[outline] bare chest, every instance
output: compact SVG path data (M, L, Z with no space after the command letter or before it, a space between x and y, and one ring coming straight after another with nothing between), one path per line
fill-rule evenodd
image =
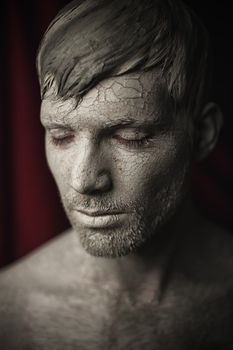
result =
M115 350L132 349L137 350L141 349L156 350L210 349L211 340L214 322L210 306L181 298L171 298L160 303L150 302L139 303L124 292L116 293L108 289L101 288L97 289L89 286L80 289L78 294L74 292L70 293L62 292L58 294L48 293L38 293L31 296L25 306L26 316L21 324L22 344L26 344L28 349L37 350L49 349L53 350L66 349L98 350L107 349Z

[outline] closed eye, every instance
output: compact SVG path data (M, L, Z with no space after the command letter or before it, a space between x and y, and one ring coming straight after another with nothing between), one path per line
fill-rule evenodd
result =
M113 138L114 139L121 144L128 146L137 147L144 146L149 144L151 140L151 134L145 131L143 131L136 129L131 128L127 129L127 128L123 130L118 130L118 131L114 133Z
M118 136L114 136L114 139L118 141L121 144L128 146L132 146L136 148L141 146L145 146L150 144L151 140L151 138L145 137L139 140L130 140L122 138Z
M74 131L66 129L58 128L56 129L48 129L47 131L48 139L50 143L56 146L65 146L69 144L74 140L75 136L75 135Z

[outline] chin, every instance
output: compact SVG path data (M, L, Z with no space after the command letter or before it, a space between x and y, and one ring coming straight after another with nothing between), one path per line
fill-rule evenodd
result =
M76 229L76 232L78 232L80 242L85 251L91 255L97 257L114 258L126 256L130 254L135 253L148 241L149 241L151 237L155 235L159 226L159 220L156 220L156 222L153 222L153 226L142 224L128 227L124 228L116 228L101 230L80 229ZM151 228L148 230L148 226Z
M100 257L111 258L115 258L128 255L136 251L140 244L138 239L136 244L132 238L129 240L128 235L117 232L111 231L113 232L84 232L79 230L79 238L82 246L86 252L93 256Z
M72 213L67 210L68 217L74 229L79 237L80 242L85 251L91 255L97 257L114 258L126 256L130 254L135 253L145 246L152 238L154 243L159 242L163 228L176 212L180 206L184 197L180 195L182 192L180 187L176 182L173 187L160 192L156 197L156 200L149 205L147 202L143 208L139 204L131 209L131 215L128 216L127 220L123 221L120 225L106 228L90 228L81 226Z

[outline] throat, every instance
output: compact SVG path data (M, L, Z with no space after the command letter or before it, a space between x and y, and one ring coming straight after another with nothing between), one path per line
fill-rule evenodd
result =
M197 219L192 207L186 205L186 208L181 208L180 212L162 229L150 240L136 252L119 258L111 259L101 259L101 264L106 272L105 277L108 276L119 289L126 292L132 300L137 300L140 302L160 302L170 284L175 276L175 269L176 263L182 254L183 240L184 236L192 235L192 230L194 230Z
M175 254L175 243L167 245L166 249L166 253L161 254L157 254L156 251L150 248L146 251L140 252L122 257L109 260L110 259L101 258L101 263L105 272L105 282L111 281L110 285L117 290L136 306L137 304L139 305L151 303L159 303L162 297L166 287L169 281L172 269L173 261Z

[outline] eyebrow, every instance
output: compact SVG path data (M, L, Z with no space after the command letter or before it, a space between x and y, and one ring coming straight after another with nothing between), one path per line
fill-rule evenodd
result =
M41 120L42 125L48 129L71 129L73 128L69 125L64 123L58 122L51 122L48 120Z
M126 126L133 126L138 127L149 128L158 124L159 120L157 119L152 119L144 120L146 119L136 120L135 119L128 117L116 117L116 120L110 120L106 121L103 125L103 129L109 129L109 130ZM52 117L50 114L49 118L44 117L41 121L41 122L46 128L51 129L56 128L65 129L69 130L75 128L71 124L59 121L52 121Z
M110 121L105 123L105 126L108 128L113 128L121 126L131 126L129 125L138 126L143 126L155 124L157 122L154 120L147 120L143 119L139 120L136 120L132 118L118 118L114 121Z

